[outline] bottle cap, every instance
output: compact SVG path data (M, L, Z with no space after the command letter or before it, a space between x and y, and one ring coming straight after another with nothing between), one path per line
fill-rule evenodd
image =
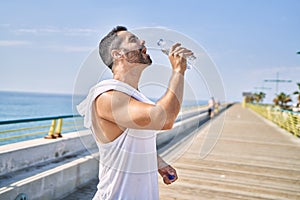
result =
M176 177L174 175L168 174L168 179L170 180L172 180Z

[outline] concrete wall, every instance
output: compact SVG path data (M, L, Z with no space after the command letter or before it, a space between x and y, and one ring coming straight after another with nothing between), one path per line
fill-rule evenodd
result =
M4 187L0 188L0 199L7 200L14 200L18 194L23 193L27 194L29 200L47 200L58 199L67 194L75 190L79 186L84 184L88 182L88 181L97 177L98 169L98 160L94 158L97 155L88 155L76 160L71 162L54 168L18 181Z
M0 146L0 156L1 160L0 165L0 176L15 171L30 167L35 165L65 157L66 156L81 152L90 149L97 148L89 131L81 131L80 134L76 132L74 133L65 134L63 138L59 139L52 140L38 139L16 143L8 145ZM86 142L91 141L93 142Z

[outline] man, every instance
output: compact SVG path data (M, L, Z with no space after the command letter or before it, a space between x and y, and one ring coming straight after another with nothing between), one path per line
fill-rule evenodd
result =
M211 118L215 117L214 116L215 108L216 104L214 98L215 97L211 97L208 102L208 116Z
M77 107L80 114L85 115L84 123L86 127L91 128L100 152L99 177L98 190L93 199L126 199L130 200L137 199L147 199L152 200L159 199L158 191L157 170L162 177L165 184L170 184L178 179L175 169L166 163L157 155L156 148L156 134L158 130L164 130L171 129L180 110L182 101L184 82L184 76L186 68L186 57L194 54L191 51L183 47L178 43L174 44L170 49L169 58L172 68L172 73L166 93L155 103L146 98L143 94L138 91L138 86L139 80L144 69L153 63L145 46L145 42L130 32L125 27L117 26L101 40L99 47L99 52L103 62L113 71L113 79L102 81L91 89L87 98Z

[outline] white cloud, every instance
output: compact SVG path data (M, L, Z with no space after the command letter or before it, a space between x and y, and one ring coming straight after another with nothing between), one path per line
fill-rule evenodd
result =
M10 24L6 23L2 23L4 24L0 24L0 28L6 28L10 27Z
M15 33L20 34L25 34L28 33L35 34L39 31L36 29L18 29L14 31Z
M95 33L99 33L99 30L84 28L67 28L66 30L65 28L64 34L69 35L75 35L73 36L80 35L85 35L87 36Z
M92 51L95 47L87 46L65 46L67 45L63 46L63 45L61 46L49 46L46 48L53 50L53 51L64 52L70 53L71 52L88 52Z
M18 35L29 34L41 35L56 34L61 34L69 36L89 36L92 34L98 33L99 31L99 30L88 28L67 28L49 27L46 27L42 28L22 28L14 30L13 32Z
M0 46L22 46L31 44L31 42L24 40L0 40Z
M61 29L53 27L48 27L44 28L22 28L14 30L15 33L20 35L21 34L44 34L59 33L63 32L63 29Z

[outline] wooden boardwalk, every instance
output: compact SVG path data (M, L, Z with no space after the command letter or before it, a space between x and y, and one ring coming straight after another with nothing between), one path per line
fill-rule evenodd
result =
M247 109L243 109L238 103L214 119L217 123L225 115L224 125L218 141L211 152L205 158L201 158L199 153L201 145L211 127L209 123L193 136L189 138L191 142L184 142L176 151L184 149L183 154L179 154L178 159L172 158L173 162L171 163L177 170L179 177L178 181L170 185L164 185L159 177L160 200L209 200L213 199L224 200L245 199L249 200L266 199L286 199L293 200L300 199L300 138L296 138L251 111ZM96 191L96 185L98 181L95 179L85 186L63 199L66 200L76 200L91 199ZM176 152L172 151L166 158L176 155Z
M176 168L179 178L176 182L171 185L165 185L159 179L160 195L160 199L165 200L173 200L178 199L182 200L221 199L245 199L249 200L254 199L300 199L300 138L297 138L277 127L251 111L247 109L243 109L239 104L235 104L226 111L223 129L217 143L211 152L204 158L200 158L200 147L206 136L210 126L208 125L196 134L192 143L182 156L170 163ZM220 115L213 120L219 120Z

